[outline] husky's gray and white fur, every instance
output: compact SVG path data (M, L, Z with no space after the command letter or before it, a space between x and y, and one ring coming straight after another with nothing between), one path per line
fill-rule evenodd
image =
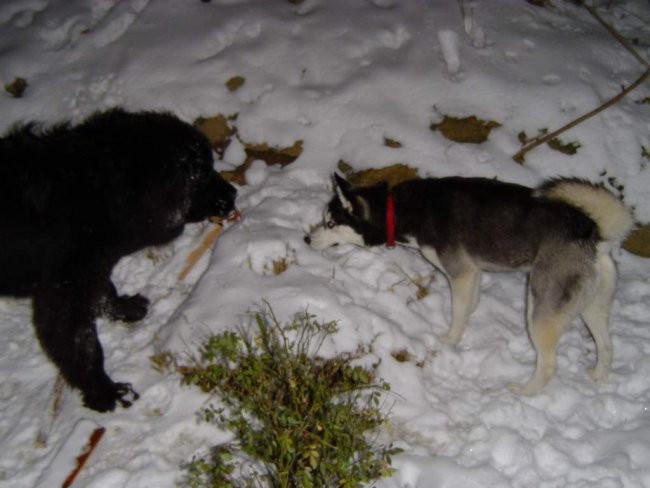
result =
M612 345L608 329L610 310L615 289L616 269L609 251L624 239L633 225L631 213L616 196L601 186L577 179L553 179L535 189L489 179L452 177L435 179L418 179L402 182L390 190L385 182L369 187L355 187L338 175L334 175L335 194L325 210L323 223L315 228L304 240L317 250L345 243L366 246L384 245L387 241L386 207L389 191L394 203L394 235L397 243L417 248L426 259L444 273L450 283L452 302L451 326L444 339L454 345L460 340L470 315L478 305L481 271L529 271L527 302L528 331L537 355L535 373L526 385L511 387L520 394L531 395L540 391L554 374L556 367L555 349L560 335L577 316L581 316L595 341L598 362L590 372L595 381L606 379L612 360Z

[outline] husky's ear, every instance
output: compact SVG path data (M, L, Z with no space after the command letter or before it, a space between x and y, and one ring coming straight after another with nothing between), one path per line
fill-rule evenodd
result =
M336 173L334 173L333 176L334 186L337 196L343 207L345 211L351 214L353 213L353 206L351 200L351 194L352 185L347 181Z

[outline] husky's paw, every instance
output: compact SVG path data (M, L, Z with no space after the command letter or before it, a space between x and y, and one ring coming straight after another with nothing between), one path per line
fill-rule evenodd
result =
M444 343L452 346L456 346L458 345L460 341L460 337L455 334L450 334L452 333L448 332L447 333L441 336L439 336L439 339Z
M597 382L601 382L607 380L609 373L608 368L601 366L603 365L596 364L596 366L592 368L588 368L587 371L592 380Z
M536 381L532 380L525 385L513 384L509 384L508 387L511 392L516 395L521 396L532 396L537 394L543 389L544 385Z

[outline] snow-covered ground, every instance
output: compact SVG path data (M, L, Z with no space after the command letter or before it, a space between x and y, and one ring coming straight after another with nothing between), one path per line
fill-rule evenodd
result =
M0 4L0 82L4 85L21 76L29 83L22 99L0 93L0 130L19 120L78 120L95 110L117 105L132 109L170 109L187 121L219 114L239 114L235 123L242 141L284 146L303 140L302 156L283 169L255 162L247 174L249 185L239 188L243 222L230 226L183 284L175 279L187 255L201 239L202 226L193 226L173 244L125 258L114 271L115 280L124 292L141 292L153 299L151 313L135 328L99 321L108 371L114 379L131 381L142 397L132 408L101 415L82 408L77 393L66 389L61 412L53 421L49 413L56 373L33 339L29 301L0 298L0 487L30 487L51 473L51 464L81 418L106 427L106 433L74 485L89 487L172 487L181 475L180 464L228 435L196 421L195 413L206 399L194 389L180 386L177 375L157 373L148 358L159 350L192 351L207 333L228 330L248 321L248 312L267 300L281 320L306 309L325 320L339 320L339 333L324 346L327 353L357 350L358 345L369 346L368 365L380 361L379 374L393 386L386 403L391 419L381 437L405 450L394 459L396 474L378 487L650 487L650 261L616 249L620 275L611 328L615 350L612 376L603 384L592 383L585 370L596 360L593 342L582 324L576 322L559 342L557 375L542 393L531 398L514 396L506 385L527 380L534 367L534 353L524 327L524 275L484 274L481 301L458 348L437 339L446 331L451 311L446 280L412 250L342 248L320 254L303 244L304 233L318 221L331 192L330 177L340 159L360 170L404 161L426 176L485 176L532 185L549 176L572 175L624 186L623 195L640 222L650 222L650 161L641 148L650 149L650 87L647 82L618 104L561 137L582 145L572 157L543 146L529 153L522 167L510 158L520 147L517 134L556 128L599 105L639 77L644 68L583 9L563 0L552 0L553 8L539 8L523 0L458 1L410 0L306 0L302 3L262 0L3 0ZM650 7L646 0L600 2L600 12L650 60ZM428 129L445 115L475 116L501 123L484 145L457 144ZM243 161L242 145L234 142L217 169L230 169ZM419 300L412 280L430 280L429 295ZM231 93L223 83L236 74L246 78L241 89ZM272 262L283 259L290 263L285 273L273 275ZM46 447L34 446L39 430L47 435ZM385 137L401 142L399 149L384 145ZM393 353L407 351L408 361L396 361Z

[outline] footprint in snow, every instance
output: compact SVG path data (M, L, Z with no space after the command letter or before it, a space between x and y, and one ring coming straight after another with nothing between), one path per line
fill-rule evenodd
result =
M120 39L129 29L139 16L149 4L149 0L135 0L127 2L119 2L109 10L105 12L101 19L94 21L94 25L92 29L93 41L94 45L98 48L104 47Z
M440 30L438 33L438 38L440 45L443 58L447 66L448 73L455 74L460 70L460 59L458 43L458 35L456 32L449 30Z

